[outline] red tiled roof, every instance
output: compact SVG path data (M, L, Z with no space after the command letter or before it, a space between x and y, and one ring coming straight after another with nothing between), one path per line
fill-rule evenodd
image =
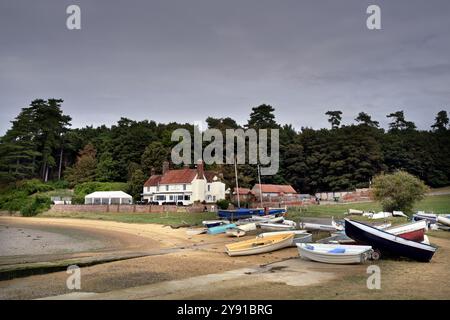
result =
M163 175L154 175L149 178L144 185L146 187L152 186L156 186L162 184L170 184L191 183L197 175L197 169L182 168L182 169L169 170ZM214 177L216 174L211 171L205 171L204 176L208 182L212 182Z
M266 184L262 184L261 187L261 192L266 193L297 193L293 187L289 185L280 185ZM254 189L259 189L260 187L260 185L259 184L255 184Z
M156 186L160 183L158 182L160 181L162 176L160 175L153 175L145 182L144 186L147 187L152 186Z
M247 195L252 193L252 190L251 190L247 188L239 188L238 187L239 191L239 195ZM237 194L236 190L237 188L235 188L234 189L233 194Z

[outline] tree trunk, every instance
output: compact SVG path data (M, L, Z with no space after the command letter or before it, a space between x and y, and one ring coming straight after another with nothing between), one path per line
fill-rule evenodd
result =
M60 156L59 164L58 173L58 180L61 180L62 166L63 152L63 148L61 145Z

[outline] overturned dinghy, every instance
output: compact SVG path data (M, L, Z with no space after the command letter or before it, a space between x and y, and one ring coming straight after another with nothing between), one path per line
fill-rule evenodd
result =
M425 262L429 262L432 258L436 250L435 247L418 242L405 239L391 233L373 227L360 222L354 221L349 219L345 219L345 231L346 235L358 242L364 243L372 246L374 250L389 253L398 256L403 256L415 260Z
M370 258L373 251L371 246L348 245L332 244L301 243L297 245L300 256L307 259L319 262L334 264L357 264L365 262L366 260Z
M224 224L226 225L221 225L209 228L208 227L207 233L210 234L216 234L225 233L227 229L235 228L236 226L236 224Z
M437 222L444 225L449 226L450 226L450 218L448 218L444 216L438 215L437 218Z
M291 246L292 245L294 234L283 234L281 235L275 235L269 236L262 238L257 237L254 239L239 242L226 245L226 251L229 256L240 256L258 254L270 252Z
M343 226L337 224L334 220L334 218L331 222L331 225L320 224L314 223L310 223L300 222L298 226L302 229L313 231L327 231L332 232L341 231L344 229Z

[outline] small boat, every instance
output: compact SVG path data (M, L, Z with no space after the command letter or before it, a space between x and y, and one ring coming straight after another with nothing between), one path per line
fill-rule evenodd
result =
M285 231L265 232L258 235L258 238L264 238L269 236L278 235L293 234L294 236L292 246L295 246L296 243L302 243L311 242L312 240L312 234L307 233L306 230L294 230L290 231Z
M282 222L284 223L259 223L260 228L264 230L274 231L278 231L295 230L296 228L296 223L290 220L286 220Z
M187 230L186 229L186 234L189 235L189 236L202 234L207 232L207 228L191 228Z
M264 216L252 216L253 221L262 222L269 222L273 223L282 222L284 221L284 217L282 216L277 217L274 215L268 215Z
M238 228L230 228L225 231L226 235L236 237L246 236L246 232L245 231Z
M437 221L437 215L435 214L430 213L426 213L422 211L419 211L419 212L413 215L413 220L417 221L420 220L426 220L430 223L436 223Z
M202 221L202 223L205 227L209 228L225 224L229 224L230 222L226 220L204 220L206 221Z
M334 244L301 243L297 245L300 257L319 262L334 264L356 264L363 263L370 258L373 251L371 246L348 245Z
M254 239L239 242L226 245L226 251L229 256L238 256L258 254L270 252L291 246L294 238L294 234L283 234L279 235L275 235L269 236L263 238L257 237Z
M300 222L299 225L300 229L304 229L312 231L327 231L332 232L341 231L344 229L343 226L339 225L332 220L331 225L330 225L311 223Z
M348 209L348 210L347 214L352 215L361 215L365 212L362 210L352 209Z
M392 214L394 217L407 217L405 218L409 217L401 211L393 211Z
M428 228L426 220L420 220L415 222L399 225L384 229L385 231L406 239L420 242L424 240L424 235Z
M437 222L444 225L449 226L450 226L450 218L449 218L442 216L438 215L437 218Z
M267 211L263 208L240 208L233 210L219 210L217 215L221 218L232 220L242 219L246 218L250 218L255 215L259 216L270 215L278 215L286 213L288 211L284 208L269 208Z
M408 258L419 261L426 262L430 261L436 251L435 247L414 241L405 239L388 232L376 228L366 224L348 219L345 219L345 234L356 241L372 246L374 250Z
M392 213L388 212L377 212L379 213L375 213L368 217L371 219L386 219L390 217L392 217Z
M248 223L246 224L238 225L237 228L238 229L246 232L253 231L257 229L257 227L256 223Z
M221 225L209 228L208 227L207 233L210 234L216 234L225 233L227 229L235 228L236 226L236 224L224 224L226 225Z

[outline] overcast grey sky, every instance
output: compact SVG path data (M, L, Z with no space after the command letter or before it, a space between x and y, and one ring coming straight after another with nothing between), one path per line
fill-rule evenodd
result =
M41 0L37 1L0 0L0 134L4 133L12 119L35 98L62 98L64 112L72 116L74 127L114 123L122 116L138 120L149 119L161 122L175 121L184 122L203 120L208 116L221 117L229 116L245 124L252 107L265 103L274 105L279 123L291 123L295 126L328 127L325 111L338 109L344 112L344 123L350 123L359 111L367 111L385 127L387 113L403 109L409 119L425 130L432 124L436 113L443 109L450 111L450 0L419 1L415 0L375 1L357 0L145 0L91 0L81 1ZM366 9L369 4L379 4L382 11L382 31L371 31L366 28ZM66 7L71 4L81 5L82 30L72 32L66 28Z

